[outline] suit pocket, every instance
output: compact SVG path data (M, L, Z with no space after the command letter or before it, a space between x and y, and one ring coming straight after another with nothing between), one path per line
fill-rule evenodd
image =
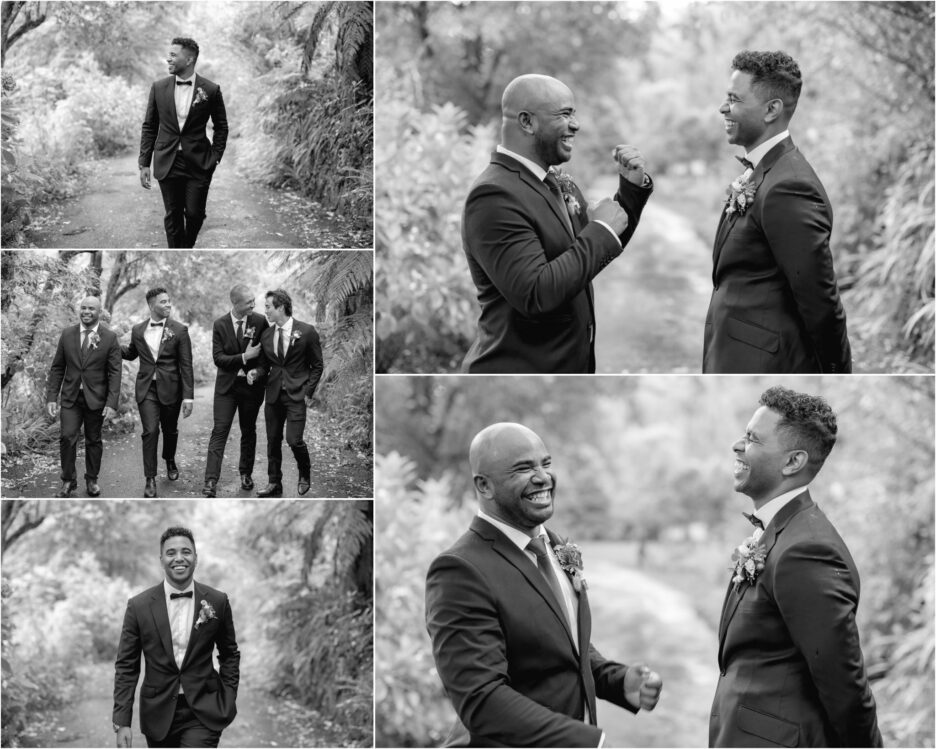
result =
M738 727L744 732L755 736L777 745L789 747L799 746L799 728L798 724L743 706L739 706L737 716Z
M779 349L780 341L779 333L751 323L728 317L726 321L726 332L730 338L772 354L776 353Z

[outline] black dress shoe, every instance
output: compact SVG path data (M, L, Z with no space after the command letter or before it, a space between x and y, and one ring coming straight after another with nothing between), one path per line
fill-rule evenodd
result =
M86 487L88 495L92 497L96 497L99 496L101 491L96 479L86 479Z
M281 496L282 494L283 488L281 483L270 483L263 489L257 491L257 497Z
M216 497L217 480L211 479L206 481L202 491L203 495L211 498Z
M241 474L241 485L242 489L247 490L252 490L254 487L254 483L251 476L246 474Z
M301 477L298 482L297 491L299 496L302 496L309 492L310 488L310 479Z
M156 487L156 482L155 478L147 478L145 488L143 494L144 498L153 498L157 496Z
M176 481L179 477L179 471L174 460L166 460L167 478L171 481Z
M64 481L59 492L53 496L59 498L68 498L72 496L72 492L77 489L77 481L71 480L73 481Z

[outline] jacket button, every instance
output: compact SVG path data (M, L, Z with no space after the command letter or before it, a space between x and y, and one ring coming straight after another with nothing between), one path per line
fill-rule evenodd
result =
M721 670L720 672L720 676L722 677L726 676L726 672L725 670Z

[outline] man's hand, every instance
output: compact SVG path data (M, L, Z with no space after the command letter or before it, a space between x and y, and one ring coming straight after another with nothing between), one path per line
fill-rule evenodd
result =
M103 419L106 421L112 419L116 414L116 409L108 406L105 406L103 410Z
M132 729L128 726L118 728L116 735L116 745L118 748L123 747L132 747Z
M625 694L629 696L634 695L637 699L637 703L630 699L628 700L645 710L653 710L659 700L662 687L662 678L643 663L629 667L625 675L624 686Z
M151 189L151 172L150 167L144 167L140 169L140 181L143 188L148 190Z
M253 369L247 372L247 379L249 386L255 383L258 378L258 373L257 369Z
M192 414L193 408L193 402L184 402L182 406L182 410L183 418L188 418Z
M602 221L610 226L615 233L620 236L626 229L628 225L628 218L626 213L622 207L616 202L610 198L604 198L597 203L594 207L589 209L589 218L594 221Z
M645 176L645 161L637 148L629 145L617 145L613 151L613 156L618 165L619 173L626 179L634 185L641 186L644 184Z
M51 418L55 418L58 412L58 405L55 401L47 402L47 413Z
M260 352L261 346L259 342L255 344L249 344L243 354L245 361L251 359L258 357Z

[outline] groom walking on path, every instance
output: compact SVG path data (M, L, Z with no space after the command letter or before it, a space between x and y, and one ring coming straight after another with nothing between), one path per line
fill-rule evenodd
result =
M191 342L186 325L169 318L171 303L168 292L162 286L147 290L146 298L150 311L150 318L133 327L129 345L122 347L123 359L134 360L139 356L140 362L135 389L142 427L142 443L145 480L144 497L156 497L157 451L160 428L163 434L163 457L166 462L168 480L175 481L180 477L175 458L178 435L178 419L180 411L186 419L192 414L194 394L194 375Z
M60 446L62 487L57 497L70 497L77 486L76 463L77 445L83 423L85 440L85 479L88 496L95 497L100 494L98 479L103 453L102 430L104 421L115 413L118 405L122 368L121 350L116 333L100 324L100 300L93 295L81 300L79 315L80 324L71 326L62 331L50 370L46 395L48 415L54 419L58 410L57 401L61 390L61 427Z
M142 128L139 162L141 184L146 190L151 189L151 175L159 182L165 209L164 223L169 248L193 248L200 229L204 221L207 198L212 176L224 153L228 132L226 114L220 86L193 72L199 53L199 45L192 39L180 37L172 40L167 60L169 76L154 83L151 88ZM207 139L206 128L209 117L214 125L213 140Z
M592 279L622 252L635 230L643 208L653 188L640 153L631 146L617 146L613 151L620 175L619 188L614 200L606 198L589 211L584 196L568 174L553 169L571 158L574 139L579 128L573 94L562 82L544 75L523 75L510 82L503 92L501 141L488 167L470 188L462 219L462 241L481 308L477 334L461 366L467 373L593 373L596 367L594 347L595 325Z
M812 499L809 488L835 443L837 432L836 415L823 399L774 386L764 393L743 437L735 443L734 488L753 499L753 534L734 552L735 572L724 601L719 630L718 664L721 672L710 716L709 746L721 747L782 746L831 747L881 747L883 741L877 724L876 707L864 665L855 618L859 599L860 582L855 562L838 532Z
M591 616L579 548L544 527L554 510L555 477L545 445L535 433L520 424L500 423L484 428L471 442L469 460L480 508L468 531L448 550L439 555L429 567L426 589L426 615L437 671L459 717L445 746L476 746L602 747L605 733L597 725L596 698L606 699L632 712L654 709L663 686L660 677L645 666L628 666L605 659L591 643Z
M141 729L149 747L217 747L223 730L235 718L240 656L236 640L230 603L226 594L194 580L197 556L193 534L188 528L171 527L160 538L160 561L165 573L164 581L129 600L124 619L115 665L113 723L117 747L131 747L133 702L140 671L141 653L146 662L139 709ZM219 666L218 672L212 667L215 647Z
M245 285L237 284L230 291L231 311L214 321L212 337L213 360L217 368L213 407L214 424L209 442L203 493L206 497L215 497L225 448L235 414L238 414L241 434L239 468L241 488L248 491L254 488L252 477L257 442L256 421L264 396L263 383L248 380L247 373L250 362L255 362L260 353L260 338L269 325L264 316L253 312L255 302L253 293Z
M806 158L793 144L788 128L800 95L803 80L796 62L783 52L744 52L734 57L728 95L719 110L724 118L728 142L744 147L743 174L731 184L714 243L712 280L714 288L705 323L703 373L850 373L852 368L845 313L840 299L829 244L832 227L832 209L825 189Z

